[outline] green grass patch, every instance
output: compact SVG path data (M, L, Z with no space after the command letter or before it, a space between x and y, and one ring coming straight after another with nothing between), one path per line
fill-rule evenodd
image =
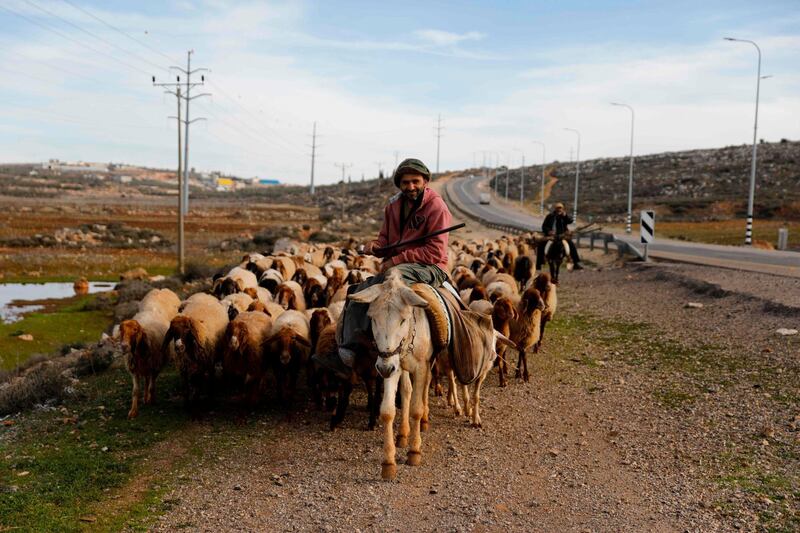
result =
M57 351L63 346L97 341L105 330L113 323L112 311L92 309L90 304L96 299L97 295L88 295L66 299L50 312L35 312L25 316L22 320L9 324L0 324L0 368L7 370L12 369L23 363L34 354L47 354ZM23 341L19 337L23 332L33 336L33 341Z
M0 428L0 440L3 450L0 460L0 527L14 527L24 531L119 530L127 521L140 522L150 515L149 509L158 502L167 485L149 487L144 496L113 517L99 517L96 523L80 520L92 516L98 504L115 489L122 486L140 470L143 459L153 445L165 439L176 437L189 423L178 398L162 400L153 406L145 406L137 419L129 421L126 414L129 406L130 380L125 370L117 368L89 379L81 390L81 398L62 409L32 412L18 419L14 426ZM175 372L168 372L159 379L158 388L160 393L178 388Z

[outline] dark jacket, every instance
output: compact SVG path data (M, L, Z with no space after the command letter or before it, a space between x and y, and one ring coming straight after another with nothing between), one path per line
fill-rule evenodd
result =
M542 230L545 235L549 235L552 230L557 235L563 235L567 230L568 225L573 223L572 217L566 213L559 215L551 211L545 218L542 226Z

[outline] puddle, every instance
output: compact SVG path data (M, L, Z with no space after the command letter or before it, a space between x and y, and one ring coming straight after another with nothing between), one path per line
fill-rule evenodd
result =
M12 283L0 284L0 322L8 324L20 320L24 314L43 309L44 305L36 303L43 300L68 298L75 295L72 282L52 283ZM115 282L89 282L89 293L94 293L106 291L113 289Z

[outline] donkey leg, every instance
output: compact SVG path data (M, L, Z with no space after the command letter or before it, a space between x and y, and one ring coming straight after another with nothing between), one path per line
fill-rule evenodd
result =
M469 419L472 415L472 404L469 389L467 385L459 385L462 391L465 408L465 416Z
M481 428L482 424L480 416L480 396L481 388L486 376L486 373L482 374L474 384L473 396L472 421L472 427L477 428Z
M389 377L384 379L384 391L381 403L380 417L384 427L383 457L382 462L381 477L385 480L392 480L396 478L397 470L395 457L396 451L394 439L393 424L396 412L395 403L395 395L396 395L401 372L396 372Z
M397 441L397 446L403 448L408 446L408 439L410 432L409 414L412 397L412 387L410 375L407 371L402 371L402 375L400 379L401 405L401 418L398 430Z
M128 416L129 420L138 416L139 392L139 378L136 374L132 374L132 383L133 381L131 406Z
M424 413L424 398L427 394L428 372L428 366L424 365L413 374L413 386L410 410L411 425L410 446L407 457L407 464L411 466L419 466L421 463L421 420Z
M506 387L507 383L505 375L507 371L507 366L505 358L506 351L504 347L500 350L498 361L499 383L499 387Z
M455 377L454 373L451 369L448 373L449 384L448 393L448 399L452 399L452 405L454 412L457 417L460 417L463 413L458 397L458 388Z
M430 385L432 378L432 371L429 370L427 373L427 377L425 385L425 393L423 396L423 411L422 418L420 424L420 428L423 432L428 430L429 428L430 412L429 407Z

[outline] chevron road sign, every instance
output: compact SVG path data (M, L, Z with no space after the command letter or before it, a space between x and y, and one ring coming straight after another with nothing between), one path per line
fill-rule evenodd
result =
M644 245L644 260L647 261L647 252L648 244L653 242L654 238L654 232L655 212L651 210L642 210L640 213L640 237L641 241Z

